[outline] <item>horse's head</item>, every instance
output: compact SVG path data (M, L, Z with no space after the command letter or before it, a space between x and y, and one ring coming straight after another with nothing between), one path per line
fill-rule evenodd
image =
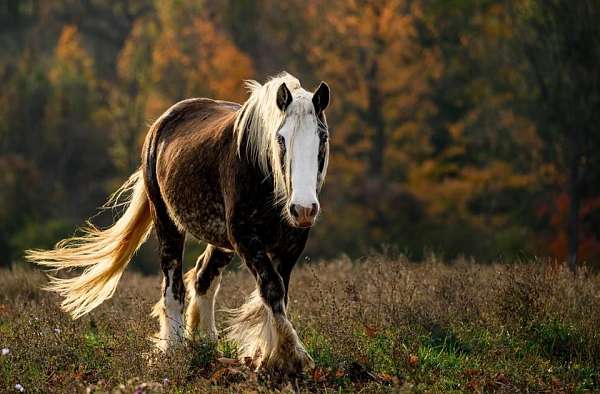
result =
M284 214L292 225L298 227L309 227L313 225L320 209L318 195L326 173L329 151L328 138L329 134L324 112L328 105L330 97L330 93L328 85L322 82L313 94L299 87L291 92L283 81L277 91L276 100L277 106L285 115L281 126L275 135L281 166L281 171L285 180L286 198Z

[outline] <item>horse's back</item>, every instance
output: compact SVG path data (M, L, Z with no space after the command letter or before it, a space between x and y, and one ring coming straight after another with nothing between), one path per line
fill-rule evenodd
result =
M176 138L180 138L184 135L190 135L190 137L200 138L206 133L213 133L219 128L219 124L226 125L236 111L240 108L239 104L226 101L214 100L206 98L193 98L180 101L172 106L160 117L158 121L162 126L160 132L160 139L167 141Z
M175 104L162 117L163 123L156 139L156 177L160 190L161 197L168 209L169 215L180 229L191 232L194 236L217 246L228 247L229 243L226 234L224 206L221 184L221 165L224 160L233 160L235 153L235 139L233 135L233 125L239 104L209 99L188 99Z

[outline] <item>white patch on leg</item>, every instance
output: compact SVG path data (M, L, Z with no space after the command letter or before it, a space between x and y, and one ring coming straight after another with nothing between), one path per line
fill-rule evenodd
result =
M229 315L227 333L227 339L237 344L238 355L242 360L247 357L251 357L254 360L259 360L266 354L270 354L274 348L277 341L277 334L272 323L272 313L269 308L265 305L257 289L252 293L241 307L227 311Z
M296 372L313 365L312 360L304 348L289 320L283 315L274 316L271 310L264 302L257 289L250 295L245 303L239 308L228 311L230 318L228 319L227 338L238 346L238 355L242 361L247 357L251 358L257 367L261 367L277 369L287 372Z
M175 299L172 289L173 279L173 270L168 271L169 281L169 286L167 286L161 299L155 306L151 315L159 318L160 328L154 339L156 345L161 351L166 352L169 348L178 344L182 341L183 337L183 301L179 301Z
M197 294L195 287L195 283L188 283L189 294L190 298L190 303L188 307L186 317L187 331L187 335L193 336L196 329L203 336L216 341L218 338L218 333L215 322L214 309L217 295L220 288L221 278L220 274L213 279L207 291L204 295ZM194 281L196 277L194 274Z
M314 362L304 347L290 321L284 315L279 315L274 318L273 322L278 335L278 341L275 347L267 359L262 360L263 366L285 372L299 372L306 368L314 368Z

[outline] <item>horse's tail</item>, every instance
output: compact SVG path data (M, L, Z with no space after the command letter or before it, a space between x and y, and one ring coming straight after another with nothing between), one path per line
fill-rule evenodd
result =
M26 250L26 259L37 264L57 270L78 267L87 267L80 276L69 278L50 277L50 282L45 289L56 292L64 298L61 305L63 310L69 312L74 319L86 314L113 296L120 278L132 256L138 248L146 239L151 229L152 223L149 201L146 192L142 172L138 169L110 198L104 207L111 208L126 206L126 210L113 226L104 230L99 229L88 222L88 227L83 229L84 234L60 241L53 250ZM125 201L120 201L123 194L129 194Z

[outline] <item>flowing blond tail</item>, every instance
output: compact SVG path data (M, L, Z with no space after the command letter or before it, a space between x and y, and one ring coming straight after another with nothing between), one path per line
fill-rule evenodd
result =
M111 208L127 206L126 210L113 226L104 230L100 230L88 222L88 227L83 229L84 234L60 241L53 250L26 250L26 260L56 270L78 267L87 267L80 276L65 279L50 276L50 282L44 289L56 292L65 298L61 304L62 309L68 312L76 319L86 314L113 296L120 278L132 256L138 248L146 239L151 229L152 222L149 203L146 193L142 172L138 169L110 198L104 207ZM124 202L119 201L124 194L130 194Z

